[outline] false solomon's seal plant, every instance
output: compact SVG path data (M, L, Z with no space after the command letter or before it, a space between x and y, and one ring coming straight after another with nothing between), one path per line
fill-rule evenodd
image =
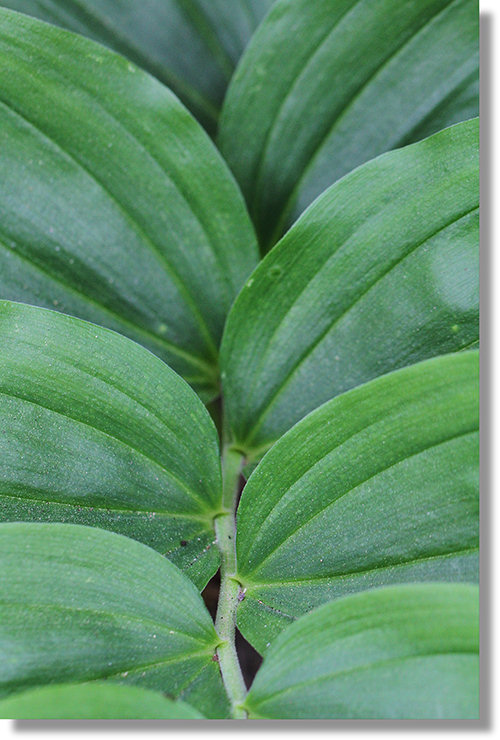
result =
M478 240L477 6L474 0L236 0L14 1L0 11L0 716L7 718L476 718L478 714ZM237 628L264 660L255 677L243 676L235 641ZM200 594L220 570L220 587L215 623Z

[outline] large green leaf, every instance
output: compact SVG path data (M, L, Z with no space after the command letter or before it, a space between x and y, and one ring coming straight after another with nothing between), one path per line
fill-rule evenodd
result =
M221 118L220 145L246 195L250 210L264 244L272 244L305 207L332 182L362 163L383 152L417 140L451 124L478 115L479 14L476 0L317 0L278 0L252 39L229 88Z
M255 239L242 198L224 162L200 126L166 88L124 58L84 38L14 12L0 9L0 169L0 297L51 307L115 329L146 345L180 373L206 398L218 394L217 365L218 346L227 311L257 259Z
M87 36L108 46L121 53L168 85L208 129L214 132L221 103L233 69L255 28L271 5L272 0L152 0L34 0L1 0L1 5L33 16Z
M186 383L150 352L125 337L92 324L45 309L0 301L0 520L70 521L114 530L144 542L169 557L202 587L218 568L219 558L214 542L213 518L221 509L221 479L217 433L206 409Z
M290 621L317 605L352 592L390 583L433 580L476 581L478 576L478 352L472 351L436 358L371 381L327 403L302 420L269 451L244 488L238 513L237 557L239 578L248 591L238 611L238 624L243 633L261 652Z
M383 588L348 597L317 609L286 630L269 652L245 702L251 717L308 719L334 718L365 719L477 719L479 714L479 650L478 589L469 585L434 584Z
M379 375L429 357L467 347L478 340L478 219L478 126L475 120L451 127L417 144L381 156L340 180L314 203L253 273L231 310L224 336L221 359L227 412L235 443L253 459L307 413L339 393Z
M131 687L97 682L91 684L65 685L40 688L21 693L0 701L0 717L15 719L203 719L202 715L184 702L174 702L158 693L136 687Z
M227 708L218 666L212 657L219 641L210 616L195 586L172 563L144 545L116 534L78 525L61 524L11 523L0 525L0 641L1 651L0 696L51 683L78 682L103 679L159 690L174 698L185 699L209 717L225 715Z

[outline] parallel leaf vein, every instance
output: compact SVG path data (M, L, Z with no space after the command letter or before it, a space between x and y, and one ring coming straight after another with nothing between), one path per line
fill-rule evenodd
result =
M437 442L420 448L410 454L406 454L399 457L388 465L378 469L373 473L362 480L357 482L355 486L343 492L333 501L329 501L323 506L308 517L300 522L291 532L286 533L285 537L276 542L274 538L272 550L259 562L258 568L261 569L264 563L270 559L279 548L314 519L322 515L327 509L335 507L339 501L356 492L359 488L380 475L395 467L401 463L456 440L471 436L477 433L477 425L466 431L451 436L447 436ZM333 450L329 450L323 457L314 461L301 475L293 484L295 486L312 469L316 466L321 463L324 458L330 454ZM282 499L280 498L274 505L266 517L267 520ZM255 536L252 547L254 549L259 538Z
M278 579L274 580L266 578L265 582L256 582L252 581L251 588L279 588L288 584L303 585L307 588L307 584L319 582L323 581L329 583L336 581L348 580L354 576L371 574L386 570L393 570L419 563L450 559L460 556L478 553L478 547L469 547L440 553L391 562L385 562L376 566L327 575L317 574L306 576L299 576L295 578ZM280 612L271 605L263 604L263 605L279 613ZM289 617L292 619L297 619L297 617Z
M197 637L188 633L173 629L166 624L153 620L149 618L127 613L117 612L108 612L102 609L94 609L86 607L78 607L53 603L43 604L20 602L1 599L0 604L9 607L18 607L24 610L43 611L47 610L73 613L88 614L97 617L101 617L109 619L115 622L118 618L126 620L128 622L135 622L153 627L159 631L166 631L168 635L174 633L195 642L206 644L206 638Z
M359 98L363 92L378 75L386 67L397 58L402 51L413 42L422 33L442 15L448 11L450 5L454 4L457 0L449 0L446 5L421 24L413 34L403 40L401 44L386 57L382 61L368 76L357 89L347 103L325 131L309 156L307 165L300 175L289 198L287 200L282 210L283 216L286 216L289 210L292 206L301 184L309 171L313 168L317 157L323 146L338 124Z
M0 396L3 396L15 398L25 403L41 408L50 413L60 416L80 425L87 427L120 444L129 449L160 469L163 474L172 479L173 482L187 494L189 498L194 499L199 504L207 505L202 499L179 478L171 471L166 469L162 464L142 451L125 441L89 423L61 411L58 411L37 401L33 401L11 391L5 392L0 391Z
M182 278L167 259L162 249L156 244L126 207L109 188L107 184L101 179L79 158L46 133L22 112L14 107L10 101L1 100L0 104L10 113L20 118L42 138L47 141L54 147L68 160L75 164L91 178L116 206L122 214L124 218L149 250L155 254L167 274L175 285L183 299L197 320L199 328L206 342L214 357L217 357L217 348L202 312L197 305ZM103 112L131 137L154 165L159 167L159 163L155 160L140 141L113 116L103 107L99 106ZM164 169L160 167L162 174L173 182ZM190 209L196 219L196 214ZM176 189L181 193L176 184ZM204 227L200 224L205 234Z
M131 321L77 287L66 282L58 275L32 259L32 257L22 252L11 250L5 243L0 241L0 247L12 253L19 259L27 263L36 270L63 287L68 292L77 296L80 300L96 307L105 314L110 316L132 332L145 338L149 344L154 343L163 348L171 354L175 355L203 371L203 377L205 381L214 375L214 368L200 358L177 346L143 326ZM190 378L184 376L188 383Z
M254 182L255 182L252 204L252 211L255 212L256 203L260 192L263 176L263 171L268 151L270 147L271 141L277 122L289 99L293 96L298 85L302 77L317 55L327 43L338 27L356 8L364 0L355 0L354 4L350 7L340 16L335 21L333 26L329 28L316 46L310 50L309 55L301 69L299 68L293 80L291 80L284 97L274 115L273 120L268 130L259 154Z
M96 13L95 8L91 10L88 6L84 6L76 0L64 0L74 6L82 22L86 25L89 32L93 33L92 24L98 28L100 35L106 37L106 43L111 46L115 45L118 51L129 58L143 68L152 70L157 78L170 87L174 87L184 96L189 99L212 121L217 122L218 110L211 101L198 90L191 85L184 79L175 74L171 68L157 62L151 55L146 53L144 48L137 46L130 37L119 31L115 23L105 15ZM50 0L50 5L54 6L60 14L60 3L56 0Z
M281 383L269 397L256 418L251 434L248 438L248 444L261 427L264 420L269 411L286 388L301 365L305 362L315 349L331 331L364 297L373 288L396 267L409 257L417 250L440 233L461 220L478 211L478 206L474 206L455 216L423 239L415 244L406 252L398 258L392 261L356 297L354 301L346 307L342 311L332 322L327 325L288 370ZM284 313L268 342L267 353L274 338L279 331L294 304ZM316 272L303 287L297 298L304 293L312 280L317 276ZM338 253L342 246L341 245L334 254ZM327 255L329 259L333 255Z
M172 518L176 520L186 519L208 524L208 518L190 513L186 513L175 511L169 511L158 509L151 509L147 510L132 508L128 509L100 504L90 504L77 500L69 502L64 500L35 498L22 495L17 495L6 493L0 487L0 500L5 499L9 499L38 504L55 505L70 508L86 509L94 511L109 512L117 513L145 515L154 514L155 516ZM204 533L206 530L199 530Z
M477 651L471 650L452 650L445 652L437 650L414 653L400 658L388 658L377 661L373 661L369 663L349 669L335 671L310 679L303 680L281 690L276 691L259 701L255 702L255 706L261 705L273 700L276 697L294 691L303 687L308 686L353 674L366 672L381 667L409 662L417 659L433 657L447 657L451 655L468 655L477 657Z

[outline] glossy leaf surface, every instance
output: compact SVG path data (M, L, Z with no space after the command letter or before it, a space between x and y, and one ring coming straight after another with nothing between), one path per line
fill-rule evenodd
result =
M12 719L203 719L202 715L193 708L183 702L175 702L158 693L136 687L122 686L97 682L92 684L66 685L38 688L0 701L0 717Z
M245 702L252 716L261 718L312 719L332 718L361 719L477 719L479 714L479 649L478 588L469 585L434 584L428 585L390 587L352 596L324 606L307 615L283 633L269 652Z
M221 149L240 182L264 245L272 244L312 200L340 177L374 156L420 139L447 126L478 115L479 15L476 0L338 0L278 0L253 38L232 81L224 104L219 137Z
M212 659L218 640L211 618L195 586L172 563L144 545L116 534L78 525L60 524L11 523L0 525L0 558L2 577L0 584L0 642L3 651L0 695L6 696L38 685L105 679L162 691L173 698L184 699L209 717L223 716L227 708L217 665Z
M426 140L375 159L339 181L312 205L253 273L232 308L225 331L221 356L227 412L235 444L254 459L307 413L334 396L382 374L432 356L458 350L476 343L479 337L478 172L478 126L475 120L451 127Z
M119 52L155 76L174 91L210 132L214 132L221 103L234 67L254 30L271 5L271 0L180 0L55 0L2 0L1 5L33 16L94 39Z
M212 520L221 507L221 481L217 433L206 409L186 383L153 354L126 338L95 325L40 308L0 301L0 520L69 521L113 530L148 544L169 557L202 588L218 567Z
M227 167L201 127L166 88L124 58L87 39L11 11L0 9L0 74L3 80L0 95L0 297L54 308L116 330L147 346L187 379L205 399L218 394L217 350L227 310L257 260L254 236L242 198Z
M246 638L262 652L292 620L322 603L353 592L387 584L417 581L477 581L478 575L479 450L478 445L478 352L470 351L433 359L389 374L338 397L310 414L273 446L252 475L243 492L238 514L237 550L239 579L247 589L245 600L239 605L238 624Z

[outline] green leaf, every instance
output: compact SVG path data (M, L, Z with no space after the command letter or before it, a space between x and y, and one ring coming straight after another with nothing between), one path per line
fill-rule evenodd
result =
M174 702L158 693L136 687L127 687L97 682L93 684L67 685L38 688L0 701L0 717L14 719L203 719L202 715L184 702Z
M358 719L477 719L479 714L479 651L478 588L466 585L433 584L427 585L390 587L352 596L324 605L288 628L268 653L245 702L251 716L260 718L301 719L341 718Z
M241 196L228 169L206 134L168 89L122 57L86 39L22 15L0 9L0 144L2 176L0 183L0 297L54 308L122 332L154 351L208 399L219 393L217 364L218 346L227 313L234 297L258 259L254 234Z
M214 133L221 104L234 67L254 30L271 5L271 0L208 0L133 0L36 0L2 0L1 5L33 16L92 38L119 52L155 76L174 91L210 132Z
M224 716L227 709L217 664L212 659L219 640L209 614L195 586L172 563L144 545L116 534L78 525L58 524L10 523L0 525L0 642L3 651L0 681L0 697L49 683L81 682L103 679L160 690L173 698L185 699L208 717Z
M113 530L143 542L169 557L202 588L219 565L212 518L221 510L221 479L217 433L206 409L188 385L154 355L125 337L92 324L45 309L0 301L0 520L76 522Z
M313 199L338 178L374 156L420 139L451 124L478 115L479 16L477 0L335 0L278 0L252 39L229 88L222 113L219 138L220 147L240 183L264 246L272 244Z
M313 607L343 595L380 585L416 581L476 581L478 577L478 352L472 351L432 359L377 379L344 394L311 413L275 444L249 479L239 505L237 546L238 578L248 591L238 610L238 624L245 637L262 652L287 624Z
M234 305L228 319L221 353L226 409L235 444L254 460L300 418L334 396L386 372L440 354L463 349L479 339L478 242L478 124L475 120L451 127L422 142L382 156L343 178L314 203L253 273Z

